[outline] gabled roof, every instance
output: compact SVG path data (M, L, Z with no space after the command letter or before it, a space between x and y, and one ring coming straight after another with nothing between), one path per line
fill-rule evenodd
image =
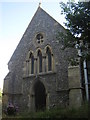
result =
M21 53L21 47L23 51L23 47L25 47L25 45L24 45L26 41L24 37L25 37L26 33L28 35L28 30L30 33L29 34L32 34L33 30L35 29L33 28L32 32L31 31L31 27L32 27L36 24L37 24L42 21L44 22L48 22L46 23L51 24L51 22L56 23L58 24L60 28L65 29L62 25L59 24L61 23L59 23L45 11L39 6L32 19L26 30L21 39L13 54L11 57L10 61L9 60L8 65L10 63L9 62L14 60L17 60L19 55L18 54L17 52L20 51Z
M49 17L59 24L60 25L61 25L61 27L65 28L64 27L57 21L49 14L43 9L39 6L33 17L31 21L33 20L33 19L36 15L36 14L40 13L38 14L43 14L41 13L48 15L48 17ZM31 23L31 22L30 21L30 23Z

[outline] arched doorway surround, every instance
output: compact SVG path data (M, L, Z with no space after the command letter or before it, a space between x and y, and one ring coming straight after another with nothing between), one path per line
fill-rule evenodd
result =
M32 111L34 111L43 110L47 108L48 110L49 102L49 95L48 97L49 94L46 83L44 79L40 77L37 77L32 83L30 90L30 101L29 102L30 106L29 107L31 108L28 108Z
M44 110L46 107L46 91L44 86L42 82L38 80L35 84L34 86L35 98L35 105L36 111L40 110Z

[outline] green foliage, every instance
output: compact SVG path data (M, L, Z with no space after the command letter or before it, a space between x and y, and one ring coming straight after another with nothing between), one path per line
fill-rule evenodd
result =
M71 107L63 108L54 108L49 110L36 112L26 112L19 115L19 114L16 116L11 116L12 119L13 117L16 118L33 118L31 119L36 118L88 118L88 104L85 104L80 107L76 109L77 108L69 108ZM6 116L3 118L10 118L10 116Z
M78 58L70 57L69 56L68 60L71 66L75 66L79 65L79 59Z
M67 22L65 24L72 34L72 35L76 36L80 39L86 42L86 41L89 42L90 36L90 34L87 33L90 33L90 1L88 2L81 2L75 3L73 2L69 3L69 2L66 4L62 2L61 1L60 5L62 9L62 12L60 13L65 14L65 17Z
M90 46L90 33L89 35L90 31L90 1L88 2L80 2L76 3L72 2L69 2L65 4L66 3L61 2L60 5L62 9L61 14L65 14L65 17L66 21L65 25L67 28L66 33L59 32L57 36L57 38L62 44L64 46L63 49L67 47L73 47L77 48L80 53L77 54L84 59L86 58L87 59L90 54L90 50L89 52Z
M0 99L2 97L2 93L0 91Z
M57 37L55 37L59 40L59 44L60 43L65 47L63 48L70 47L74 47L76 43L77 39L71 34L69 30L66 30L66 34L62 32L58 32Z

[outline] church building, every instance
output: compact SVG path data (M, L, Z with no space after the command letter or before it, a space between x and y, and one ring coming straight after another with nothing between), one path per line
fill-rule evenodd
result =
M60 43L59 43L57 39L57 32L61 32L65 33L66 31L64 27L62 26L53 18L39 6L34 16L31 21L22 37L9 62L8 61L8 66L9 72L6 76L4 80L3 93L3 107L4 107L10 102L14 103L12 104L17 104L20 110L23 111L36 111L45 109L49 109L53 107L59 106L62 107L66 107L71 104L72 105L81 105L82 101L82 93L81 89L80 76L78 68L76 67L73 68L69 67L68 57L72 56L73 54L75 57L75 50L70 48L69 50L69 48L62 50L62 39ZM72 72L73 70L74 74Z

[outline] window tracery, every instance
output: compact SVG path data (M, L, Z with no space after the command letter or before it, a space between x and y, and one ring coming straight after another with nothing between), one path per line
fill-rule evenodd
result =
M40 32L39 35L38 33L36 37L37 41L38 44L43 43L43 36Z
M29 51L28 55L28 59L26 61L26 76L28 76L38 74L44 74L50 72L48 73L53 72L54 72L55 67L53 66L55 66L54 62L54 58L52 52L51 47L47 45L45 48L46 49L41 50L39 47L36 51L32 52L34 51Z

